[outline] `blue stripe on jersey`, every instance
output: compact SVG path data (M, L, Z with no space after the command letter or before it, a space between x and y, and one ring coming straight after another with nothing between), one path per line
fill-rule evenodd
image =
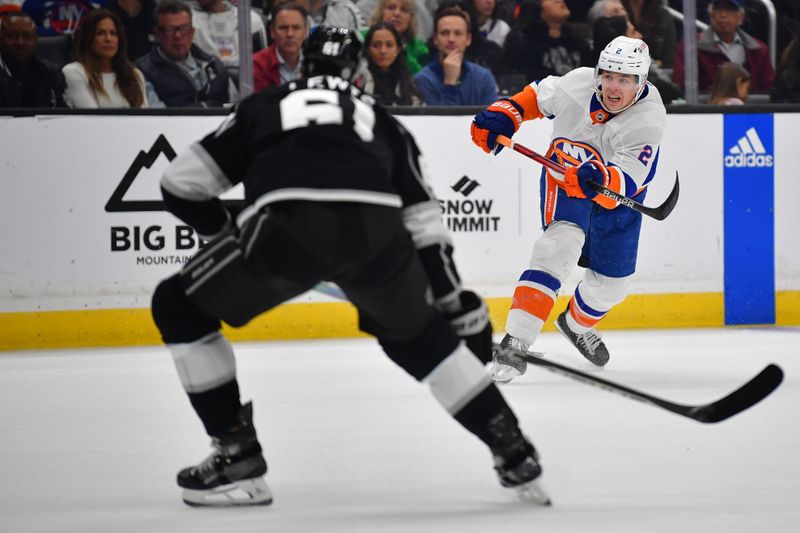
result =
M522 273L518 281L527 281L537 283L542 285L557 293L560 289L561 284L556 278L540 270L527 270Z
M579 287L577 287L574 294L576 301L582 312L586 314L591 315L595 318L601 319L605 316L606 312L596 310L588 306L582 298L580 294Z
M774 324L776 317L775 275L774 172L774 119L772 114L725 114L724 119L724 137L722 158L724 181L724 290L725 324Z

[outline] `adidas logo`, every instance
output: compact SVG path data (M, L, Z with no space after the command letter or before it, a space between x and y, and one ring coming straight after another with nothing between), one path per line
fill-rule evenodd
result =
M752 127L747 130L745 135L739 139L736 145L730 148L729 154L724 157L724 163L725 167L741 168L745 167L754 168L773 167L773 156L768 154L755 129Z

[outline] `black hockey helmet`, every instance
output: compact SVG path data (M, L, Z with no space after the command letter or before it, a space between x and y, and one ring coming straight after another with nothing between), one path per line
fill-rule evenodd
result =
M364 48L362 37L358 31L345 28L320 25L314 29L309 36L303 48L303 54L302 73L304 78L321 75L334 75L352 82L362 73L365 63L362 57Z

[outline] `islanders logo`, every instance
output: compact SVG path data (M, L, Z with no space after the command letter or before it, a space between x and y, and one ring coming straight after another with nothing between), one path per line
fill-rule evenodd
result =
M552 159L554 154L557 162L563 166L567 167L572 166L579 166L583 163L590 160L595 160L603 162L603 158L599 154L598 150L586 143L573 141L566 138L558 137L553 140L548 156Z

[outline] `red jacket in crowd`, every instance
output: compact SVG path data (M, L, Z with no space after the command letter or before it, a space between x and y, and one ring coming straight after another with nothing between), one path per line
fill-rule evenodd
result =
M774 71L767 46L761 41L740 30L737 30L745 50L745 62L743 66L751 74L751 84L750 91L756 93L767 93L771 89L774 79ZM728 58L720 49L714 39L714 32L710 28L698 34L697 40L698 52L698 86L700 93L709 91L718 68L724 63L728 62ZM684 58L684 44L683 39L677 47L673 73L673 81L683 89L685 73Z
M279 72L280 62L277 56L277 50L274 43L268 47L257 52L253 57L253 73L254 91L258 92L270 87L280 85L280 76Z

